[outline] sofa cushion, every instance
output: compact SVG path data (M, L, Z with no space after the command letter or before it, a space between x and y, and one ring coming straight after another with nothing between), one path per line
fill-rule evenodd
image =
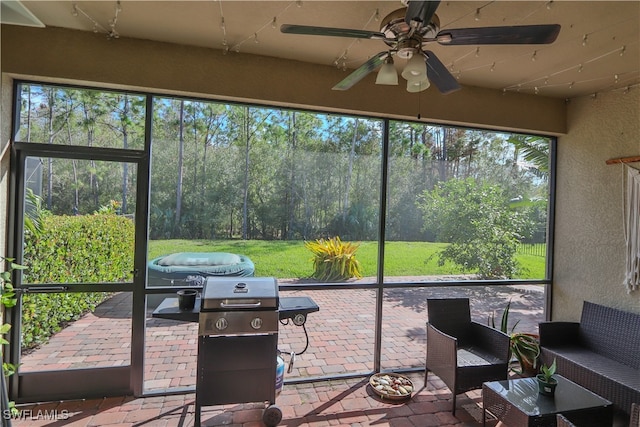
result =
M464 367L477 366L486 366L493 365L501 363L501 360L494 356L476 347L470 347L459 348L457 352L458 362L458 366Z
M640 371L627 365L622 364L578 346L566 346L562 347L542 347L542 361L548 365L555 357L557 364L557 373L574 382L611 401L616 406L626 412L630 410L631 402L640 401Z
M640 371L629 366L616 362L611 359L576 346L570 347L548 347L544 349L558 357L561 357L578 365L593 371L598 375L603 376L630 387L640 390ZM562 371L558 368L558 373L562 375Z

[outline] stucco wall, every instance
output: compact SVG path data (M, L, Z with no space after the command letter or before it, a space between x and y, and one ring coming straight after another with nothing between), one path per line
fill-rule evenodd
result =
M566 132L566 118L563 100L470 87L448 95L441 95L434 86L419 94L411 94L399 87L374 85L375 72L366 77L364 81L347 91L334 91L330 89L346 75L334 67L239 53L224 54L219 50L124 38L108 41L104 35L56 28L44 29L1 25L1 46L2 72L17 76L31 76L65 82L94 84L98 82L115 87L156 91L164 93L209 96L221 99L245 101L349 113L363 113L394 118L415 119L419 115L426 121L486 127L495 129L516 130L557 135Z
M2 76L0 83L0 179L0 255L6 256L7 234L8 202L7 198L8 196L10 165L9 145L10 133L10 111L12 92L11 81L7 76ZM2 264L0 271L5 267Z
M640 313L640 290L628 294L623 284L625 263L624 254L625 249L623 225L623 164L606 165L605 161L612 158L640 155L640 88L635 87L627 93L620 91L598 94L595 98L589 97L570 100L568 104L568 134L559 138L558 151L556 197L556 218L553 307L551 316L555 320L579 320L583 300L587 300L630 311ZM629 165L640 169L640 162Z

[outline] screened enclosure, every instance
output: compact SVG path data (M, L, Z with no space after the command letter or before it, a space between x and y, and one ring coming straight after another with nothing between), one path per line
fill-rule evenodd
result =
M158 322L151 314L158 303L188 284L185 280L149 275L149 261L179 253L222 253L250 259L256 276L276 277L283 293L315 295L321 311L309 319L312 357L300 359L298 377L325 377L337 374L361 374L382 369L419 369L424 361L424 307L419 301L450 286L482 301L488 294L512 295L516 300L532 290L537 294L531 327L543 318L544 285L549 283L551 251L550 243L554 140L546 137L433 124L156 95L24 82L18 84L13 144L19 155L16 216L21 225L12 245L17 260L28 267L15 283L39 297L50 299L44 306L71 305L69 317L28 338L43 348L77 321L93 314L116 296L127 335L124 356L113 363L128 367L137 393L192 386L187 368L181 381L167 381L152 370L166 328L178 327L187 342L193 326ZM329 353L314 354L313 342L324 338L318 332L349 309L336 310L336 300L358 305L363 310L353 334L369 352L352 364L325 370L313 369L312 359L330 359ZM310 246L330 241L349 247L350 274L329 277L319 273ZM24 342L33 326L25 308L33 304L25 300L13 342ZM13 359L22 363L24 372L35 370L33 351L12 351ZM300 346L301 330L283 328L282 346ZM61 370L102 369L102 364L74 365L51 359ZM479 302L476 315L480 319L503 307ZM53 247L46 237L63 224L66 233ZM388 340L403 337L403 353L394 355ZM183 351L185 365L195 361L195 347ZM354 350L344 349L334 355L336 359L351 360ZM74 240L96 244L84 252L75 248Z

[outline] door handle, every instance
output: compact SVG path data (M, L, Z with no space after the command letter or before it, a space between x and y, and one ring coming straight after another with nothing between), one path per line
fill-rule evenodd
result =
M68 290L68 286L33 286L29 287L23 287L15 289L18 293L47 293L62 292Z

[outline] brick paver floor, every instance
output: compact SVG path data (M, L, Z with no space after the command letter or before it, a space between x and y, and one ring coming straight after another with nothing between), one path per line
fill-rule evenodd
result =
M282 393L276 398L276 405L282 410L283 418L279 426L288 427L362 427L366 426L381 427L482 427L481 395L479 391L472 391L458 396L455 418L451 413L450 392L437 377L430 375L428 383L424 386L423 373L408 374L417 388L410 399L402 402L382 400L372 392L366 379L335 380L284 386ZM45 403L19 406L20 416L12 421L14 427L40 426L55 427L63 426L86 427L194 427L194 393L185 394L142 398L124 397ZM256 403L203 407L201 414L201 426L264 427L262 416L265 405ZM629 420L617 414L612 427L627 427ZM487 427L505 427L488 416Z
M408 402L383 401L372 392L365 379L323 381L310 384L286 385L276 400L276 404L281 410L284 418L279 426L348 426L409 427L448 426L481 426L480 393L474 392L459 396L456 417L450 413L450 394L437 377L431 378L426 388L423 387L423 374L409 374L418 389ZM14 427L31 426L56 426L163 427L177 426L189 427L194 425L194 394L141 398L124 397L25 405L19 406L21 416L13 420ZM204 407L202 411L202 426L263 427L262 416L265 405L257 403Z
M450 393L437 377L430 377L428 386L423 389L423 374L412 374L419 390L410 402L401 404L382 401L375 397L362 379L324 381L307 384L287 384L277 401L285 416L282 425L300 426L359 425L404 426L455 425L479 425L478 392L472 392L459 399L459 411L454 419L450 413ZM518 321L517 331L537 332L537 323L543 320L543 287L533 285L512 286L397 288L385 290L383 302L382 345L382 370L395 370L424 367L426 298L466 296L471 300L473 319L486 324L491 313L501 314L507 302L511 300L511 323ZM296 358L291 372L285 374L285 380L349 373L369 373L373 367L373 347L375 332L375 290L364 289L281 291L281 296L309 295L318 305L321 311L309 315L305 326L309 337L309 348ZM22 372L39 370L128 365L130 356L131 302L127 294L118 294L52 337L48 343L22 358ZM24 421L17 420L13 425L80 426L191 426L193 421L193 393L160 397L138 398L129 397L23 406ZM195 386L197 324L149 317L146 324L145 391L155 391L175 387ZM260 426L261 408L252 403L205 408L203 412L203 425ZM279 327L279 350L299 353L304 349L306 342L303 328L289 324ZM57 421L37 419L29 416L47 408L56 411Z

